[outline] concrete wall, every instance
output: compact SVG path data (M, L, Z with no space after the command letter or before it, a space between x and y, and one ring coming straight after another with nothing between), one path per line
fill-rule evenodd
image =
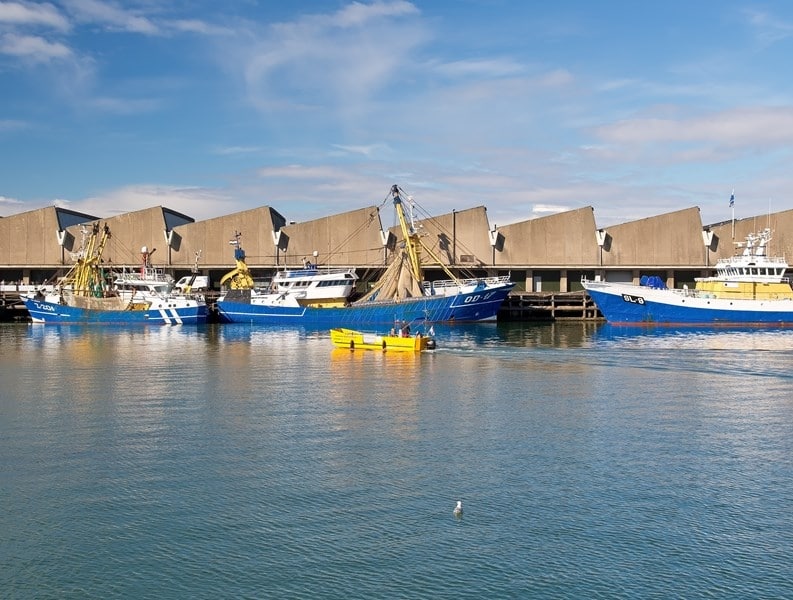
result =
M295 267L302 266L302 259L307 258L314 262L313 251L317 251L319 265L382 265L383 259L379 215L375 206L305 222L286 225L286 219L272 207L261 207L221 217L185 225L175 228L171 251L172 265L179 268L191 267L200 250L198 268L232 268L234 264L233 246L228 245L237 232L241 233L240 242L246 254L246 261L252 268L284 266Z
M423 245L430 250L421 258L427 265L440 264L471 268L481 268L492 264L492 249L489 242L489 225L485 206L474 208L416 220L416 223ZM403 238L399 224L390 226L389 231L398 242ZM435 255L437 262L432 258L431 254Z
M168 265L168 250L165 234L167 221L185 222L191 219L164 207L153 207L147 209L122 214L105 219L96 219L102 225L106 224L110 229L111 236L102 255L103 261L109 265L138 265L141 261L141 249L145 245L151 254L151 263L157 266ZM73 251L79 251L84 236L81 225L73 225L67 228L68 233L74 238ZM70 257L67 257L67 264L71 264Z
M0 271L23 270L56 271L72 264L72 253L80 249L80 223L96 220L110 225L112 236L104 255L108 264L138 265L141 245L155 250L151 262L180 271L191 269L200 250L199 269L229 270L233 265L233 249L228 243L239 230L242 244L252 267L298 266L316 250L319 264L344 266L377 267L384 265L385 253L381 237L382 217L378 208L371 206L302 223L288 224L277 210L266 206L200 222L161 206L101 219L52 206L0 219ZM422 239L445 264L481 269L518 270L527 281L544 269L543 277L576 278L579 271L610 271L616 278L622 271L631 277L649 269L689 271L690 276L715 264L717 259L733 255L735 243L743 242L747 234L769 227L774 231L769 253L793 259L793 210L755 216L703 226L698 208L694 207L606 228L601 250L592 206L499 227L494 250L486 208L482 206L419 220ZM707 249L701 233L709 228L714 238ZM392 225L393 239L401 239L401 231ZM274 245L273 231L280 232L279 246ZM57 235L66 231L62 246ZM169 245L166 240L167 231L172 237Z
M280 264L291 266L301 266L303 257L315 262L312 255L315 250L318 254L316 261L323 266L341 266L368 265L379 266L383 264L384 251L380 233L382 228L378 208L372 206L314 220L288 225L282 228L282 236Z
M603 266L609 267L622 266L688 266L705 264L705 247L701 232L702 226L699 209L694 207L678 211L609 227L605 231L607 235L603 248Z
M30 265L72 265L71 251L75 250L75 243L79 244L79 237L76 242L73 235L63 233L71 224L79 222L89 222L96 217L54 207L48 207L31 211L0 219L0 267L26 267ZM62 236L63 246L58 235Z
M250 264L275 265L275 247L273 242L272 231L279 229L285 222L284 217L271 207L265 206L215 218L175 227L171 245L171 257L172 265L181 268L193 267L196 260L196 253L200 252L197 268L234 268L234 247L229 244L237 232L241 233L240 242Z
M598 264L598 249L594 213L591 206L579 209L500 227L497 231L503 239L496 240L504 246L500 252L496 247L496 264L504 267L549 266L590 266Z

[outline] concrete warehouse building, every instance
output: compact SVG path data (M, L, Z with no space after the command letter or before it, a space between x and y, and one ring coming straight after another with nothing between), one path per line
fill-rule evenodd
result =
M358 268L362 286L378 276L401 237L401 231L385 222L391 207L370 206L300 223L289 222L276 208L265 206L198 222L191 217L160 206L103 218L53 206L0 218L0 278L4 283L41 284L66 273L79 251L86 227L96 221L109 226L112 236L102 256L107 266L133 266L140 263L140 248L147 246L153 263L179 278L195 270L215 283L234 266L233 247L228 243L238 234L254 276L265 278L278 268L299 267L305 258L324 266L352 266ZM418 220L424 241L436 258L424 257L428 279L446 278L435 259L466 276L509 274L517 284L516 292L561 292L581 290L581 276L636 282L643 275L659 275L671 286L679 286L711 273L715 261L733 254L736 246L749 234L768 227L774 232L769 254L793 257L793 210L704 225L697 206L599 229L592 206L499 227L490 224L484 205Z

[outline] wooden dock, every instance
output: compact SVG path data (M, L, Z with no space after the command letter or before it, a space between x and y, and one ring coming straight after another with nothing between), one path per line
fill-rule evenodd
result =
M498 319L505 321L548 321L563 320L586 321L598 321L603 320L603 316L588 295L583 290L574 292L513 292L507 297L498 313Z
M11 292L0 291L0 321L4 322L19 321L25 321L29 320L29 314L17 291Z

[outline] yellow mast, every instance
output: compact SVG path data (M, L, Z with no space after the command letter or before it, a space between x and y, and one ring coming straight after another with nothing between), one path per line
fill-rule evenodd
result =
M399 221L411 265L411 271L413 276L417 281L421 282L423 277L421 270L421 265L420 254L421 250L426 251L432 258L449 277L455 281L459 281L457 276L453 274L443 261L428 247L424 247L419 238L419 234L414 228L412 222L409 224L404 212L401 199L399 195L399 187L395 183L392 187L391 192L394 199L394 204Z
M71 283L73 293L80 296L101 295L103 283L99 270L102 255L110 234L109 226L105 223L98 245L97 240L99 229L99 223L93 223L92 232L87 241L83 254L64 278L63 283L67 285Z
M412 225L408 225L404 212L398 186L394 184L391 190L394 204L409 258L412 274L416 281L422 281L421 264L419 256L421 245L418 234L413 228Z

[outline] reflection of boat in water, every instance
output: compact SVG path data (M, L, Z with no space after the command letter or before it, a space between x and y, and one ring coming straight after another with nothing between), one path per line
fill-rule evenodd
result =
M49 323L102 323L125 324L194 324L207 323L208 309L203 296L173 293L173 279L151 266L147 249L142 248L143 260L138 271L124 270L117 274L103 268L102 254L110 234L109 226L101 227L95 222L90 233L83 231L86 235L80 254L71 269L60 281L52 292L45 293L39 291L26 297L25 304L34 322Z
M770 230L766 229L761 234L748 236L741 253L727 259L720 259L716 264L716 276L696 279L694 289L669 289L659 277L642 277L639 285L625 283L583 280L582 285L609 323L643 324L686 324L737 325L744 324L767 325L793 325L793 290L785 273L788 267L784 258L767 256L768 244L771 238Z
M435 348L435 339L430 335L418 333L411 335L408 329L393 330L387 335L361 332L343 328L332 328L330 332L332 343L338 348L348 348L352 350L371 350L387 352L419 352Z
M371 290L357 300L349 302L349 296L343 296L344 302L329 302L327 298L314 298L289 292L282 293L262 293L255 289L244 261L244 254L238 246L235 252L237 268L223 279L232 284L216 303L221 320L230 322L313 327L357 327L369 325L389 325L396 321L415 322L470 322L495 320L500 306L514 285L507 276L457 279L429 249L423 246L415 224L405 216L399 188L395 185L391 189L391 194L401 228L404 245L395 252L391 263ZM453 279L431 282L425 281L420 257L423 250ZM344 274L338 281L350 281L350 277Z

